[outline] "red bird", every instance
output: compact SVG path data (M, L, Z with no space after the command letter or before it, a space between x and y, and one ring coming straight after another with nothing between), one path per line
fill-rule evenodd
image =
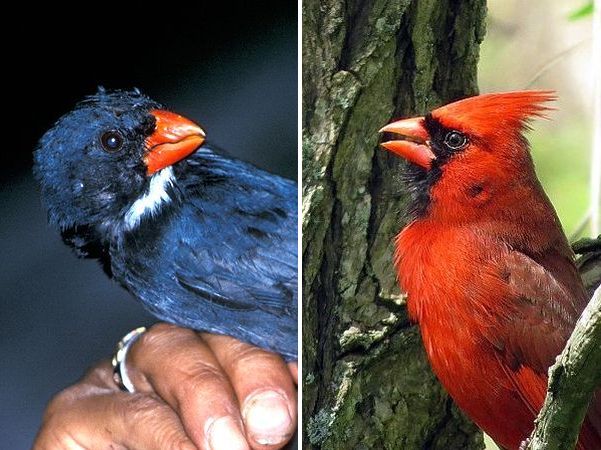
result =
M434 371L455 402L474 422L505 449L517 449L530 434L546 393L548 368L562 350L580 314L589 300L574 262L574 256L553 207L537 179L527 141L523 134L531 119L543 116L548 108L543 104L555 98L550 91L524 91L474 96L436 109L425 116L393 122L380 131L400 134L403 139L386 142L381 146L409 160L406 176L411 198L412 221L396 238L396 265L401 288L407 293L410 318L419 323L424 344ZM584 450L601 450L601 395L598 391L592 402L580 434L577 449Z

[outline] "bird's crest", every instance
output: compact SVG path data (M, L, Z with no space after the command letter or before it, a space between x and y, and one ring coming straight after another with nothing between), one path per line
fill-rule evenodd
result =
M481 135L501 132L508 129L515 130L521 130L526 127L531 119L539 117L547 119L546 112L555 109L546 105L547 102L553 101L557 98L554 91L546 90L537 91L531 90L500 93L485 94L467 98L438 108L432 112L432 117L441 122L444 126L465 131L471 131Z
M153 101L142 93L139 88L135 87L131 89L108 89L99 85L95 94L89 95L79 102L75 109L86 107L90 105L97 106L105 105L116 110L120 108L125 109L136 108L142 106L158 108L162 106Z

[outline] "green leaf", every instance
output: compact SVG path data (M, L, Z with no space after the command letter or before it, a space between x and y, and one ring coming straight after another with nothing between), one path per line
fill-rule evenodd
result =
M593 14L594 4L593 0L590 1L571 13L568 17L569 21L574 21L579 20L592 15Z

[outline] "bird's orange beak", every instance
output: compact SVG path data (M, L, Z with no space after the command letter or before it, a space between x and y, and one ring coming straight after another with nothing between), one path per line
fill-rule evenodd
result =
M146 139L146 145L148 150L144 158L145 163L147 167L147 174L150 175L183 159L195 151L205 141L205 133L198 125L182 116L165 110L152 110L150 113L155 117L156 121L155 131Z
M426 169L430 169L432 162L436 157L431 148L429 143L430 137L428 132L424 126L424 117L415 117L417 118L406 119L394 122L387 125L378 131L393 133L400 135L401 139L384 142L379 145L413 163L418 165Z

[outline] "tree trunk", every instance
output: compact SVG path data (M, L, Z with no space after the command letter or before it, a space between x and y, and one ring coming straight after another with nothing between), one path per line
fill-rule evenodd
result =
M304 447L330 449L483 449L482 433L458 411L431 372L416 327L409 323L402 296L397 287L392 260L393 236L406 224L403 209L406 195L399 187L397 159L378 149L378 130L393 117L419 114L441 104L477 92L476 67L480 43L484 37L485 0L303 0L303 297Z

